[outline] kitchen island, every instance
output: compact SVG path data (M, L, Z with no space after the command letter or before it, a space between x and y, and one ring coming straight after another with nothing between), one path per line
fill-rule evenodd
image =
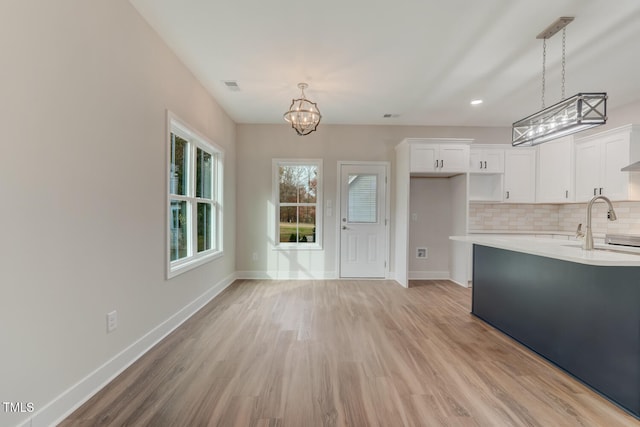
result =
M640 250L597 245L594 251L583 251L577 241L491 235L452 236L454 240L473 244L473 268L472 313L476 316L530 348L636 416L640 416Z

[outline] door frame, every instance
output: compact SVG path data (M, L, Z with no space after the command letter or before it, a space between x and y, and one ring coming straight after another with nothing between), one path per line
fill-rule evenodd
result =
M336 256L336 276L341 279L341 231L340 233L341 222L340 218L342 205L342 187L341 178L343 165L366 166L384 166L385 170L385 204L384 208L386 225L386 246L384 256L385 260L384 279L389 279L390 265L391 207L390 193L391 183L391 165L389 161L337 161L337 185L335 210ZM355 278L344 278L344 280L383 280L383 279Z

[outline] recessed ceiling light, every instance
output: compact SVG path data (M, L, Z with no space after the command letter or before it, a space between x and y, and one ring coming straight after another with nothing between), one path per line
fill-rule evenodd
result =
M475 99L470 102L471 105L479 105L483 103L483 100L481 99Z

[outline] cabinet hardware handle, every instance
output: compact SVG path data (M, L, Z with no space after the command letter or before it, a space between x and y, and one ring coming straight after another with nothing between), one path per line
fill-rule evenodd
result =
M597 195L597 188L594 188L593 196L594 194L594 196Z
M438 163L439 163L437 159L435 162L435 166L436 170L438 167Z
M480 169L483 169L483 163L484 162L480 161Z
M508 191L506 191L506 199L509 199L510 195L510 192Z
M488 162L484 161L484 168L487 169L487 163Z
M567 189L565 192L565 198L568 198L568 193L569 193Z
M440 167L443 168L443 160L440 160Z
M602 195L602 191L603 189L601 186L599 189L599 195Z

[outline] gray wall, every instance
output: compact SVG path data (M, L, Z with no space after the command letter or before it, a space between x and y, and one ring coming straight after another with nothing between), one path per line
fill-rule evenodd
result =
M235 124L126 0L99 1L63 0L54 1L0 1L0 15L5 18L0 29L0 49L3 59L0 69L0 116L3 124L2 153L0 157L0 223L2 227L0 251L0 323L3 329L0 356L0 400L32 402L37 412L217 284L235 273ZM168 281L165 277L166 241L166 108L171 110L225 149L225 257ZM105 314L114 309L119 313L119 328L107 335ZM1 410L0 425L15 425L31 414L10 415Z

